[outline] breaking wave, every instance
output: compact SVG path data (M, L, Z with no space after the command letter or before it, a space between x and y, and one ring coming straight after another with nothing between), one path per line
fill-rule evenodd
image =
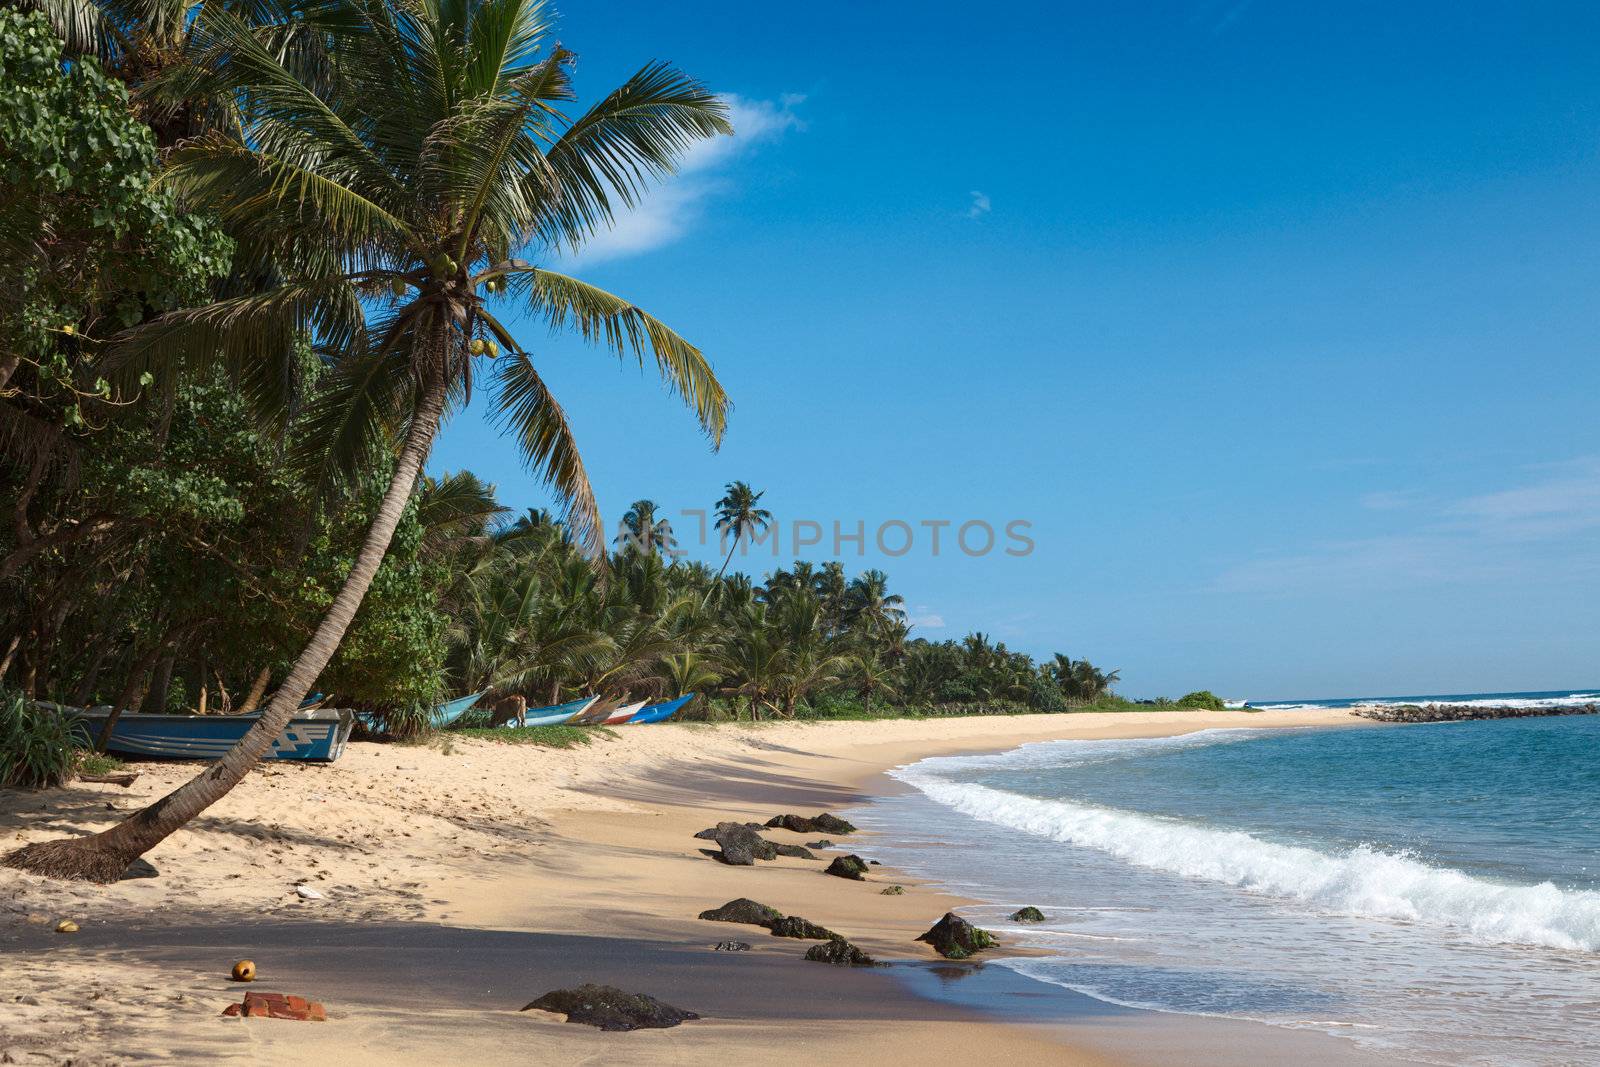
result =
M1178 820L1077 803L1028 797L978 784L951 781L919 763L891 772L934 801L976 819L1067 844L1095 849L1144 867L1290 900L1331 913L1448 927L1484 941L1592 952L1600 950L1600 892L1561 888L1549 882L1533 885L1497 884L1453 869L1430 866L1407 856L1360 846L1335 854L1262 840L1244 832L1209 828Z

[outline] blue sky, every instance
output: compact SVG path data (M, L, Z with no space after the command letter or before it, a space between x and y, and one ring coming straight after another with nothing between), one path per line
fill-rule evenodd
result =
M832 559L831 524L868 529L867 552L843 545L847 568L883 567L928 638L980 630L1027 652L1063 651L1123 670L1123 692L1140 697L1203 687L1254 699L1596 685L1600 604L1600 63L1600 8L1582 4L1344 5L1324 11L1266 0L1132 5L863 3L797 9L736 2L602 4L567 0L559 38L579 54L579 89L599 95L650 59L669 59L729 96L740 133L698 152L685 172L569 268L655 312L708 352L736 405L718 454L654 378L536 327L532 349L572 419L608 524L639 496L678 510L711 507L729 479L751 481L784 526L781 562L796 518L823 523L824 544L803 554ZM470 410L449 426L430 466L478 471L515 507L550 503L494 429ZM967 555L950 547L955 525L1029 521L1032 553ZM913 527L912 551L890 559L872 545L872 530L895 519ZM952 520L935 557L923 520ZM775 562L765 550L742 565L759 575Z

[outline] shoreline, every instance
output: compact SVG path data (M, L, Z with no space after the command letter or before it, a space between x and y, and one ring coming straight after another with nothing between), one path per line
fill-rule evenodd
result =
M1236 1063L1314 1056L1323 1063L1382 1063L1332 1036L1229 1021L1119 1009L979 962L962 966L963 981L927 983L931 966L952 967L913 939L946 911L971 902L882 867L865 884L820 875L821 862L787 859L736 869L705 858L693 833L722 820L835 811L903 787L883 772L928 756L1004 750L1038 740L1168 736L1208 728L1364 725L1344 712L1129 712L864 722L650 726L569 751L456 739L429 747L355 744L339 764L260 770L213 811L149 857L161 876L98 887L54 884L14 872L0 872L0 984L17 996L18 1018L0 1021L0 1047L21 1062L263 1058L270 1062L553 1062L687 1062L711 1053L751 1052L785 1063L839 1054L911 1063L930 1039L950 1053L1089 1064ZM190 775L194 765L144 764L134 789L79 784L57 793L0 795L0 839L8 847L69 829L96 829ZM587 980L617 984L707 1016L672 1030L610 1035L517 1008L550 989ZM809 942L774 938L758 928L697 920L697 913L743 895L836 930L895 968L854 971L800 960ZM224 972L242 954L262 967L256 990L298 993L327 1003L329 1024L223 1019L215 1014L242 991ZM838 839L843 851L872 855L870 833ZM711 944L730 938L750 943L748 953L710 952ZM772 840L800 845L818 837L772 830ZM58 917L80 922L79 935L51 933ZM315 885L323 899L299 900L293 885ZM881 895L889 883L906 886L903 896Z

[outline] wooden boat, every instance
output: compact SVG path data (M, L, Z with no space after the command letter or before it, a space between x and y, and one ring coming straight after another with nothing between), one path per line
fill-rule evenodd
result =
M668 719L693 700L696 694L690 693L669 701L648 705L629 720L627 724L646 724L662 722Z
M117 718L107 750L131 755L191 759L217 759L227 752L259 720L260 712L243 715L175 715L126 712ZM356 719L350 709L299 709L262 758L269 759L331 762L341 757ZM109 707L80 709L53 705L74 720L74 731L93 745L111 711Z
M475 694L461 697L436 707L432 717L432 724L435 729L442 729L452 724L477 703L480 698L484 696L486 691L481 691Z
M620 725L627 722L643 709L646 701L641 700L616 709L609 717L601 721L600 725Z
M458 698L435 707L431 715L431 724L434 729L444 729L455 722L483 696L484 691ZM386 732L382 714L359 710L355 715L356 719L369 731L376 733Z
M590 696L565 703L532 710L526 713L521 722L514 720L505 724L507 727L560 725L576 719L589 710L600 698L596 696Z
M613 698L605 697L597 700L586 710L568 721L570 725L599 725L606 721L619 707L619 702Z

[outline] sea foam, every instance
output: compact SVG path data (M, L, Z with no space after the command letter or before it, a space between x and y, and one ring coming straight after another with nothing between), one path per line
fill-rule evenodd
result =
M1243 832L1206 827L1178 820L1065 801L1035 798L940 776L933 767L967 762L946 758L900 768L892 774L939 803L971 817L1063 843L1095 849L1140 866L1189 878L1221 883L1299 903L1325 912L1448 927L1483 941L1522 944L1585 952L1600 951L1600 892L1564 889L1548 882L1535 885L1497 884L1456 870L1431 866L1410 857L1360 846L1337 854L1263 840Z

